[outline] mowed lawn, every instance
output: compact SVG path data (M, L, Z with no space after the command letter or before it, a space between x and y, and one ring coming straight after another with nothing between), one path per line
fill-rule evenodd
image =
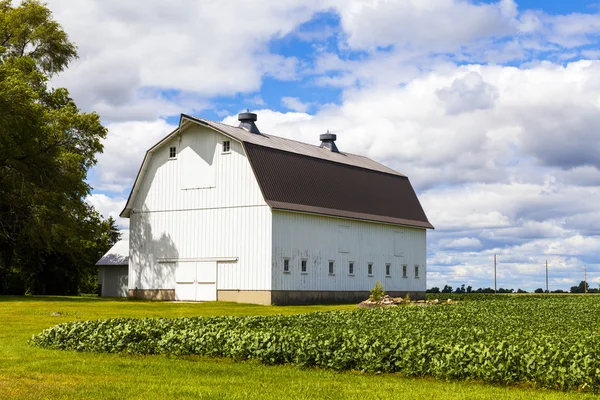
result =
M228 303L177 303L66 297L0 297L0 399L85 398L121 399L125 398L140 399L190 398L211 399L343 399L372 399L391 398L414 399L570 399L599 398L593 395L571 392L567 393L523 387L507 387L488 385L475 382L447 382L431 379L404 378L398 375L374 375L357 372L343 373L320 369L307 369L291 366L266 366L253 362L238 362L231 360L194 357L138 356L82 353L41 349L27 345L28 338L46 328L65 321L129 317L133 318L232 315L264 315L301 313L355 308L352 306L318 306L286 307L247 305Z

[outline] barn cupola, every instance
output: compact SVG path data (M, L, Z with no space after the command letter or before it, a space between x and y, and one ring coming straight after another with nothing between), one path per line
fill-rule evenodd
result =
M261 134L255 123L257 120L257 114L248 112L243 112L238 114L238 119L240 122L239 127L244 129L252 133Z
M320 137L321 143L319 147L328 149L332 152L340 153L335 143L335 140L337 139L337 135L330 133L328 129L325 134L321 134Z

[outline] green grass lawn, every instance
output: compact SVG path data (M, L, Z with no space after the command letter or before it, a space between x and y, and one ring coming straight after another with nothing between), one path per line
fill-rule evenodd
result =
M599 398L590 394L567 393L521 387L502 387L470 382L446 382L429 379L404 378L397 375L370 375L357 372L343 373L318 369L306 369L290 366L265 366L257 363L195 357L135 356L67 352L42 349L28 345L27 340L47 327L66 321L122 317L168 317L230 315L260 315L302 313L338 309L353 309L353 306L290 306L286 307L247 305L228 303L175 303L87 298L41 297L0 297L0 399L39 398L116 398L162 399L167 398L249 399L327 398L372 399L378 398L427 399L567 399Z

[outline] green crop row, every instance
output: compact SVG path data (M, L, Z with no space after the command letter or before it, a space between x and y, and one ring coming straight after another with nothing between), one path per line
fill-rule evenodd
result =
M600 317L600 298L525 296L499 300L463 302L452 305L420 307L415 306L284 316L187 318L167 319L118 319L64 323L45 330L31 339L31 344L51 348L81 351L141 354L203 355L257 360L267 364L289 363L302 366L317 366L341 370L358 370L370 372L399 372L408 376L432 376L444 379L473 379L497 383L527 382L537 386L565 390L587 390L597 392L600 387L600 333L597 328Z

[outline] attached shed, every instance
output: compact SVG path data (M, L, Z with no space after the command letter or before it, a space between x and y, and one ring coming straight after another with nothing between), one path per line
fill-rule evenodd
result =
M119 240L96 264L98 271L98 275L99 293L101 297L127 297L128 289L129 250L129 240Z
M426 230L432 228L407 176L368 158L339 150L335 144L336 136L328 132L319 136L321 143L312 145L260 132L255 123L257 115L248 112L238 115L241 124L237 127L185 115L181 116L179 127L148 151L121 216L130 220L129 296L156 299L206 301L217 300L269 304L299 304L333 302L355 302L365 299L378 279L390 295L421 299L425 297L426 281Z

